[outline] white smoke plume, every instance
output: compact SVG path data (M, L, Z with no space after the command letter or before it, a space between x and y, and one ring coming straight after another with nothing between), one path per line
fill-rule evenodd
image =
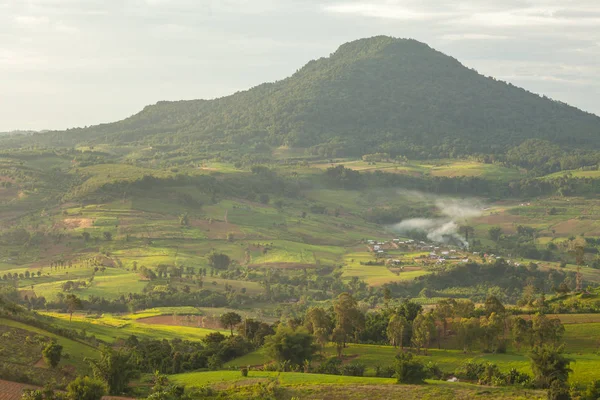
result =
M415 232L421 232L426 234L428 239L434 242L441 243L458 243L464 247L468 247L468 242L464 236L458 232L461 224L465 224L468 219L481 215L484 206L478 201L474 199L460 199L436 196L431 194L416 191L398 190L399 194L412 200L415 200L425 204L429 203L435 206L443 217L435 218L417 218L405 220L393 226L393 230L401 234L409 234Z

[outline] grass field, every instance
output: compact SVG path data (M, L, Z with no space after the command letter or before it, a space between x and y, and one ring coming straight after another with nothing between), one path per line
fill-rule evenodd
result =
M363 252L357 253L350 253L344 256L343 277L348 278L357 277L371 286L380 286L386 283L411 280L417 277L430 273L424 270L409 270L400 272L397 274L393 273L387 266L371 265L361 265L360 262L374 261L375 259L372 253Z
M108 315L100 317L94 317L82 315L74 315L73 320L69 323L69 314L64 314L47 312L42 314L52 318L52 322L58 326L69 329L84 330L89 334L93 334L99 339L109 343L112 343L120 339L125 339L131 335L135 335L141 338L158 339L165 339L169 340L177 338L184 340L197 341L201 341L207 334L217 331L227 332L224 330L206 329L197 327L183 326L177 326L139 323L134 319L123 319L119 317Z
M566 340L568 355L574 362L571 366L573 370L571 377L572 382L587 384L595 379L597 372L596 367L600 361L600 355L596 355L597 342L595 345L593 340L582 340L586 334L592 334L594 338L599 338L598 330L600 325L590 326L585 324L567 326ZM452 372L466 362L472 360L478 362L491 362L497 364L502 371L507 372L512 368L531 374L530 362L526 355L510 353L504 354L490 354L474 352L465 354L458 350L440 350L433 348L428 351L428 355L419 354L415 357L425 363L434 362L445 372ZM367 368L366 374L373 376L375 367L393 365L395 356L399 350L389 346L350 344L343 352L344 356L355 362L363 363ZM271 361L267 354L262 349L226 363L226 367L261 366ZM335 348L330 344L323 352L330 358L335 355Z
M59 344L63 346L63 353L70 355L67 357L63 357L63 363L74 366L87 371L88 366L84 359L85 358L95 358L99 355L97 349L89 345L66 338L62 337L50 332L35 327L11 320L4 319L0 319L0 325L21 329L36 334L55 339Z
M499 399L542 399L542 392L515 388L491 388L462 383L451 383L436 381L429 381L424 385L395 385L395 379L383 378L341 376L305 373L283 372L250 371L247 377L243 377L239 371L220 371L218 372L205 372L189 373L170 376L170 380L191 387L214 386L220 388L241 387L258 383L276 381L292 394L304 399L389 399L393 398L422 399L468 399L474 396L478 398Z

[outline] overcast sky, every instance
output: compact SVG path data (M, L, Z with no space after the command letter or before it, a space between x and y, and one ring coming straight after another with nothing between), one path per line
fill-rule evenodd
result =
M0 131L19 129L58 129L115 121L133 114L155 101L220 97L261 83L285 78L311 59L329 55L343 42L380 34L414 38L458 59L468 67L600 115L600 0L341 0L337 1L291 0L0 0Z

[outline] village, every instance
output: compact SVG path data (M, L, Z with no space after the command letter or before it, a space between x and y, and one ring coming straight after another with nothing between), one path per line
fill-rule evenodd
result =
M384 264L390 267L395 267L404 270L404 266L414 265L425 266L435 266L475 262L492 263L505 257L494 254L481 253L476 251L472 253L468 250L454 245L430 242L412 239L400 239L396 238L388 241L366 240L369 251L375 256L378 265ZM519 266L522 264L509 260L505 261L510 265Z

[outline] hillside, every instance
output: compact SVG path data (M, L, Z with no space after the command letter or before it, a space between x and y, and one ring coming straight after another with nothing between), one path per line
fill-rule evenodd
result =
M600 144L600 118L569 106L528 92L509 84L485 77L462 65L458 61L414 40L374 37L345 44L329 57L310 62L290 77L279 82L263 84L249 90L211 101L204 100L160 102L123 121L86 128L35 135L34 140L51 145L148 143L168 145L179 149L183 143L193 143L197 151L234 150L262 152L273 146L312 147L312 153L330 156L354 156L379 151L411 157L456 156L474 153L500 153L529 139L542 139L570 148L597 148Z

